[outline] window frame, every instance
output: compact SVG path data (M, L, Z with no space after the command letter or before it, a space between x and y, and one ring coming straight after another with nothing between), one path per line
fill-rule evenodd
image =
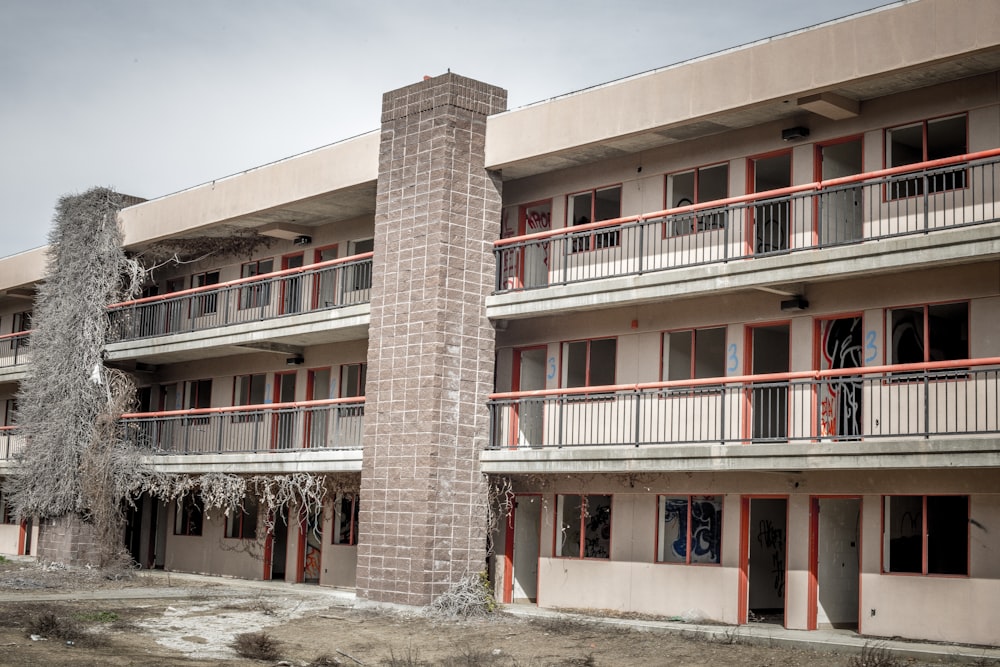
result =
M972 494L886 494L881 496L881 532L880 575L955 578L971 578L972 535L969 527L972 520ZM965 573L946 573L929 571L929 558L930 544L928 502L929 498L964 498L966 502L965 529ZM887 506L891 498L921 498L920 548L921 552L921 571L890 571L891 549L891 539L887 541Z
M184 397L186 409L191 410L202 409L211 407L213 382L212 378L202 378L204 379L189 380L184 382ZM204 424L208 423L209 419L207 415L190 416L188 424Z
M927 363L931 361L930 356L931 349L930 308L965 304L966 320L964 325L966 334L965 343L965 356L952 359L946 359L942 361L957 361L971 358L971 300L955 300L929 303L920 303L908 305L901 305L885 308L883 321L886 341L884 354L888 355L888 365L901 365L905 363ZM897 344L894 338L893 313L897 311L912 310L923 309L922 332L923 360L918 362L898 362L896 350Z
M664 210L685 206L701 204L710 201L730 198L730 160L697 166L687 169L666 173L664 177ZM667 238L723 229L728 225L728 212L724 209L707 212L701 211L691 214L689 220L685 215L685 221L689 221L688 229L684 230L676 225L682 220L664 221L662 233L663 238ZM725 167L725 195L720 198L702 200L700 188L701 172ZM672 179L689 173L693 174L693 200L685 197L672 205L669 198L672 192ZM708 218L719 222L707 223ZM680 204L685 199L689 200L687 204Z
M233 396L231 404L235 407L254 405L264 405L267 401L267 373L253 373L247 374L237 375L233 377ZM243 411L233 415L232 421L237 422L243 422L258 421L262 420L264 415L259 413L253 414ZM261 378L263 396L260 403L253 402L254 386L254 378ZM245 379L247 380L246 397L247 402L242 402L241 397L241 382Z
M237 302L239 311L270 306L271 299L271 286L269 282L243 286L239 290L239 296ZM267 257L240 264L240 279L252 278L274 272L274 257ZM262 270L261 264L269 264L268 270Z
M721 567L722 563L722 545L725 498L724 494L656 494L656 523L654 552L654 562L664 564ZM694 501L712 499L718 503L716 559L715 561L692 561L692 545L694 538L692 531L692 517ZM664 513L665 505L661 501L670 498L684 498L686 505L686 523L685 561L667 560L662 557L661 532L664 526Z
M7 495L0 488L0 524L5 525L19 525L20 522L14 520L12 509Z
M202 317L208 315L216 314L218 306L218 292L208 291L208 293L197 295L191 301L190 309L191 307L190 317ZM213 270L207 271L191 275L191 288L207 287L220 284L221 272L218 268Z
M244 499L240 506L225 515L224 530L223 535L224 539L257 540L260 508L260 504L257 499L248 495ZM252 508L252 512L248 511L248 505Z
M969 152L969 112L962 112L924 119L883 128L883 164L886 169L906 166L935 159L941 159L965 154ZM883 195L886 202L965 189L970 185L967 170L953 172L950 179L956 182L951 185L936 186L932 183L927 193L923 192L922 177L903 177L886 183ZM930 148L928 142L930 125L952 120L964 118L964 151L930 157ZM921 135L921 157L917 161L895 163L891 151L893 144L891 137L892 132L919 127ZM919 187L909 188L910 183L917 183Z
M622 217L623 194L623 183L617 183L579 191L567 194L565 198L565 215L564 226L568 229L579 225L618 219ZM569 238L570 245L569 252L576 253L617 247L621 244L620 229L609 229L592 231ZM618 193L618 215L611 217L604 217L598 218L596 211L597 207L597 193L616 189ZM586 221L581 222L577 217L583 215L572 206L573 199L583 195L590 195L590 205Z
M553 557L565 559L611 561L613 528L614 494L595 494L556 494L555 501L555 515L553 541ZM608 534L607 538L598 538L607 541L607 555L588 555L587 534L588 528L586 523L589 516L590 498L607 498L608 515L607 520ZM562 499L571 497L579 499L580 516L578 526L578 555L564 555L559 548L560 542L560 532L562 532Z
M617 381L617 350L618 336L613 336L595 338L579 339L564 341L560 344L560 388L566 389L602 386L614 386ZM614 355L614 366L612 370L612 382L608 385L597 385L591 384L591 370L593 359L593 342L613 341L615 346ZM568 345L586 343L585 359L586 358L584 385L569 385Z
M203 505L193 493L187 493L175 502L175 513L173 525L173 535L178 536L199 537L203 535L205 514Z
M359 494L354 492L348 492L337 495L334 500L334 508L330 544L337 546L357 546L359 529L359 513L360 509ZM350 510L345 521L344 504L349 504ZM342 541L345 523L347 526L347 541Z
M728 338L728 329L726 325L718 325L681 329L663 330L660 335L661 354L660 365L660 380L664 382L703 379L722 378L726 376L726 346ZM718 375L708 375L699 377L698 370L698 335L699 331L722 331L721 368L722 373ZM670 350L668 337L675 334L686 334L690 334L691 339L690 362L687 377L683 378L669 379L670 363Z

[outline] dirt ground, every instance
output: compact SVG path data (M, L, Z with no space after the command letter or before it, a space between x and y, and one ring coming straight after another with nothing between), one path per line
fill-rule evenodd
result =
M417 613L378 610L331 596L322 589L300 586L279 591L250 588L245 582L223 579L207 584L139 573L123 581L110 581L93 571L40 565L26 561L0 562L0 665L95 665L192 666L279 665L320 667L327 665L482 667L710 667L735 664L744 667L849 667L850 655L748 645L735 630L713 640L663 631L644 631L572 618L523 619L500 612L480 621L439 621ZM275 644L274 657L263 661L240 658L232 647L236 635L263 631ZM900 659L898 667L924 667L927 663Z

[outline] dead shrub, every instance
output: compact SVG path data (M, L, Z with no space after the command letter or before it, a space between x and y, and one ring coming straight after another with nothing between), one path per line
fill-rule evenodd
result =
M881 643L867 643L866 641L859 656L852 656L848 662L849 667L900 667L901 664L895 655Z
M231 645L238 655L245 658L259 660L272 660L278 657L278 648L279 642L265 632L251 632L237 635Z
M390 648L390 657L383 659L381 663L382 667L432 667L431 663L419 659L419 651L415 650L412 646L408 646L405 652L397 656L394 649Z
M31 616L25 629L27 635L33 635L52 640L57 640L93 646L99 643L97 636L86 633L76 621L58 616L50 610Z
M344 664L341 660L328 654L322 654L306 665L306 667L338 667Z

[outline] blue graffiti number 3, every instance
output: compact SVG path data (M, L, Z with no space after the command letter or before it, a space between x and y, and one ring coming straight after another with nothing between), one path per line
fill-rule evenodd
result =
M727 372L731 373L736 372L739 366L739 363L736 343L730 343L727 352Z
M554 357L550 357L548 360L548 368L547 379L554 379L556 375L556 361Z
M870 330L866 333L865 340L865 363L872 363L877 357L878 352L876 342L876 333L874 330Z

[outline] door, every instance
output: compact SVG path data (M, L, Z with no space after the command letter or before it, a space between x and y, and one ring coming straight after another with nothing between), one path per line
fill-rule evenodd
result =
M739 610L739 623L753 622L768 623L784 625L787 551L787 498L769 498L743 497L741 501L740 605Z
M817 232L818 242L823 246L860 240L863 235L863 207L862 203L863 187L849 184L826 189L817 198ZM817 146L816 178L821 181L856 175L862 173L862 139L857 137L835 143Z
M297 429L297 416L299 412L294 408L284 408L275 411L273 419L272 447L276 449L288 449L294 446ZM282 373L276 373L274 384L275 390L274 403L289 403L295 400L296 371Z
M344 293L342 299L344 305L368 302L372 280L372 262L370 261L353 264L345 268L344 279ZM374 238L352 242L352 255L358 255L373 252L374 246Z
M537 585L540 537L542 497L538 495L520 495L516 496L512 510L508 517L505 551L505 570L504 603L537 603Z
M788 383L785 378L753 382L750 391L750 437L752 441L784 441L788 436ZM790 369L790 336L788 323L751 327L748 342L750 367L748 372L752 375L787 373Z
M750 237L753 254L764 254L788 250L791 227L790 203L787 197L761 200L752 207ZM780 153L756 157L748 159L749 191L755 193L785 188L791 186L791 151L785 151Z
M314 284L313 309L329 308L337 305L337 277L339 268L332 266L318 270ZM314 259L315 263L327 262L338 258L338 246L334 245L328 247L316 249Z
M282 278L282 313L284 314L300 312L303 308L302 299L302 288L303 276L298 273ZM282 269L293 269L302 267L304 262L304 253L282 256Z
M857 375L838 375L824 378L818 389L819 437L852 438L860 437L863 400L863 389L861 377ZM828 370L860 368L863 364L862 317L858 315L817 321L818 347L818 370Z
M546 389L546 362L547 348L543 346L516 350L514 357L514 389L520 392ZM515 409L513 415L515 440L511 442L511 446L543 446L544 402L540 399L522 399Z
M809 629L834 628L859 631L860 549L861 498L850 498L812 497L810 508L810 554Z

